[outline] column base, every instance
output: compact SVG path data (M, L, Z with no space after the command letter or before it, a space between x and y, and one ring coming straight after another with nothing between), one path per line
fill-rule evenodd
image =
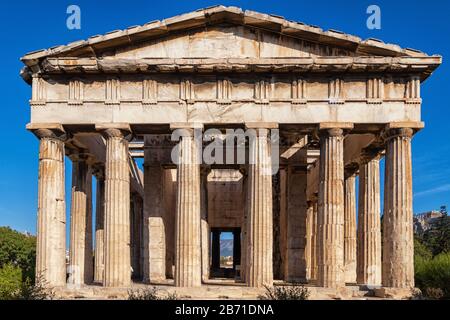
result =
M412 288L398 288L382 287L378 287L380 288L375 288L373 289L375 297L384 298L389 298L399 300L411 299L415 294L416 289Z

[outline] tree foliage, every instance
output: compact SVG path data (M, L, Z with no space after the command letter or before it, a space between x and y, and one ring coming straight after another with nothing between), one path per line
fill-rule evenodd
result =
M6 265L11 265L20 268L22 276L22 280L29 279L34 279L35 271L36 247L36 238L33 236L23 234L13 230L8 227L0 227L0 268L2 268Z
M438 255L442 253L450 252L450 218L447 214L443 214L443 216L435 220L432 226L429 230L425 231L422 237L422 241L431 251L434 256Z

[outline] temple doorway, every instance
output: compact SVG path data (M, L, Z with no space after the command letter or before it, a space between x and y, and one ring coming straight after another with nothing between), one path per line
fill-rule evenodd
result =
M241 228L211 228L211 271L210 273L212 278L235 278L239 276L241 253Z

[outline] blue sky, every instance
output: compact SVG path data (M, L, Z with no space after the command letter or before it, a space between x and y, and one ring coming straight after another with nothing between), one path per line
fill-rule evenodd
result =
M17 230L35 232L37 199L38 140L24 129L29 120L29 109L30 87L19 78L19 71L22 66L19 58L27 52L87 38L93 35L165 18L220 3L219 1L173 0L158 1L142 0L112 1L53 0L23 1L0 1L0 32L2 43L0 55L2 63L0 75L2 129L0 167L0 225L9 225ZM334 1L330 0L306 1L261 0L257 1L220 1L225 5L233 5L247 9L280 15L286 18L320 26L324 29L336 29L365 38L377 38L406 47L417 48L429 54L440 54L444 56L444 63L424 84L422 90L423 105L422 117L427 127L413 139L414 212L438 209L440 205L450 205L450 145L448 141L450 112L449 99L445 98L449 91L449 69L445 58L450 54L450 23L449 18L450 2L445 0L427 1L360 1ZM66 8L72 4L80 5L82 16L81 30L67 30L66 25ZM381 7L382 21L381 30L369 30L366 26L366 9L371 3ZM70 160L66 167L66 193L70 195ZM71 208L69 196L67 208Z

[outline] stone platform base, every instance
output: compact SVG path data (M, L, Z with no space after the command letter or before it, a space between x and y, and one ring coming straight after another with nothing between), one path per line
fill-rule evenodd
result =
M407 288L394 288L380 287L382 288L377 288L373 290L376 297L381 298L399 300L411 299L414 295L417 289Z
M109 299L122 300L127 299L130 291L142 290L154 287L158 288L158 295L164 297L170 294L176 294L178 299L195 300L255 300L267 290L263 288L250 288L241 283L237 283L227 280L212 280L198 288L183 288L175 287L170 282L148 285L139 283L135 283L129 288L106 288L99 285L94 285L77 287L69 286L54 289L56 299L73 300L71 299L94 300L111 300ZM362 289L357 286L348 286L338 289L331 289L313 286L314 285L306 285L310 293L309 300L360 300L375 299L373 290ZM275 283L276 286L285 285L282 283Z

